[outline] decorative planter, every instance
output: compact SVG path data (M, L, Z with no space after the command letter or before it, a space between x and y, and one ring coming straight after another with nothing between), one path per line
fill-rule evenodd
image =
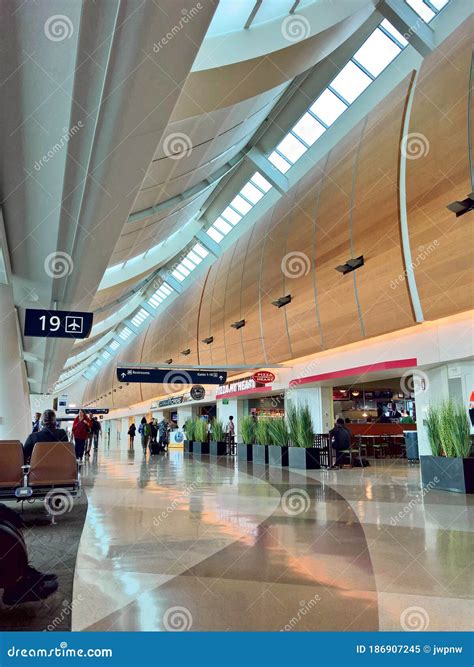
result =
M193 451L193 441L189 440L184 440L184 452L187 453L192 453Z
M210 449L209 442L195 441L194 440L192 453L196 455L209 454Z
M269 465L278 466L288 466L288 450L291 449L287 446L277 446L273 445L268 447L268 461Z
M253 459L253 463L262 464L268 464L268 446L266 445L254 444L256 445L252 445Z
M314 447L289 447L288 458L289 462L288 465L293 468L310 469L320 469L320 461L319 450Z
M421 471L423 487L429 485L434 490L444 490L462 493L474 493L474 458L465 458L443 457L427 455L420 456L421 466Z
M219 456L226 455L227 451L227 443L224 441L211 441L210 444L210 455L213 456Z
M253 445L248 445L241 443L237 443L237 456L238 460L247 461L252 461L252 457L253 451L252 453Z

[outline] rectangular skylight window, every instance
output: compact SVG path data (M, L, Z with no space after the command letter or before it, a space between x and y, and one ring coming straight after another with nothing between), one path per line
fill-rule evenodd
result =
M305 113L303 117L297 122L292 131L308 145L310 146L323 134L325 130L324 126L320 123L309 113Z
M349 61L332 82L331 87L345 99L348 103L352 103L370 84L372 79L359 68L356 64L351 61Z
M222 217L233 225L236 225L241 220L242 216L238 214L235 210L229 207L228 207L222 212L221 217Z
M197 243L193 246L192 251L194 251L195 252L204 259L205 258L206 258L209 253L201 244Z
M435 15L436 15L434 11L427 6L422 0L406 0L407 4L412 7L412 8L426 23L430 22Z
M118 349L120 347L120 343L116 340L113 340L110 344L110 348L114 351Z
M272 187L270 183L258 172L254 172L256 173L251 177L250 182L252 182L257 186L264 192L268 192L271 188Z
M221 218L220 217L211 225L224 235L228 234L231 230L232 228L233 227Z
M298 140L295 136L290 133L288 133L282 141L277 145L276 150L284 156L288 160L292 163L295 163L307 149L302 142Z
M242 189L241 192L242 195L253 204L256 204L264 195L264 193L256 187L249 181Z
M132 334L132 331L127 327L126 327L119 333L119 337L123 340L127 340Z
M212 239L217 243L219 243L223 240L223 235L213 227L210 227L207 231L207 233L210 237Z
M274 151L269 155L268 159L280 172L285 173L291 168L291 164L281 156L275 151Z
M181 270L176 269L172 271L172 276L178 280L180 282L181 282L186 278L189 273L187 270L186 273L179 271Z
M394 58L400 53L401 49L394 41L377 28L370 36L352 58L361 65L371 74L376 78Z
M320 119L329 126L349 107L338 97L327 88L319 97L309 109Z
M112 355L106 350L102 353L102 358L105 359L109 359Z
M443 8L448 4L449 0L431 0L430 3L432 5L439 11Z
M191 271L195 269L196 267L196 265L187 257L186 257L182 260L182 264Z
M239 195L237 195L231 202L231 206L235 209L243 216L251 210L252 205Z
M194 264L198 265L202 260L202 258L198 256L195 252L191 250L187 255L187 256Z
M381 27L393 37L403 47L407 46L408 42L402 34L386 19L384 19L381 24Z
M150 313L144 309L142 307L135 315L131 320L131 322L135 327L139 327L150 315Z

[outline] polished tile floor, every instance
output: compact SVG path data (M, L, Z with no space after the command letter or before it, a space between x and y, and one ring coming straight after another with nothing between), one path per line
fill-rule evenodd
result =
M72 630L292 630L398 630L403 629L472 630L474 503L469 497L432 490L422 495L418 469L399 461L378 462L368 469L302 472L241 463L226 459L193 458L177 450L158 457L144 457L140 447L131 452L113 443L84 467L83 475L88 499L88 511L79 547L74 584Z

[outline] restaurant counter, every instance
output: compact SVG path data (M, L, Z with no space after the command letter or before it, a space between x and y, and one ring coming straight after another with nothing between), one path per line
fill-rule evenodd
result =
M403 431L417 430L417 425L408 423L384 423L370 422L368 423L347 423L346 426L353 436L362 435L380 436L385 435L403 435Z

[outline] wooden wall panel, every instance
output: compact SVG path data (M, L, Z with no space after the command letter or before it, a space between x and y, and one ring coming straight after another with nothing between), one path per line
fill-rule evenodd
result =
M288 232L286 248L282 248L282 256L281 263L284 275L285 293L292 293L294 297L291 307L287 309L287 319L293 357L297 357L322 350L321 336L315 299L314 279L315 253L315 237L317 213L323 173L321 169L316 167L299 183L295 202L293 206L293 216Z
M325 348L337 347L360 339L362 335L355 296L353 274L343 275L336 271L335 267L346 262L352 255L349 236L350 209L354 163L363 124L359 124L330 154L325 172L325 177L321 192L317 219L315 260L319 310Z
M247 254L244 261L240 298L240 319L245 319L246 325L240 330L243 342L244 358L246 364L255 363L259 366L263 366L267 363L263 342L260 318L260 292L259 279L261 267L261 260L265 242L267 230L271 220L271 211L264 215L258 223L247 233L249 240Z
M113 392L114 400L114 407L122 407L143 401L140 383L132 383L128 385L118 381L115 372L113 375L113 389L118 390ZM140 362L143 344L145 337L145 332L130 340L127 346L120 351L112 363L116 366L127 366L128 363L135 363Z
M446 208L448 203L466 198L472 190L469 176L468 127L468 90L474 28L473 17L461 26L433 53L424 60L416 87L410 121L410 133L420 133L425 146L430 146L419 158L407 160L407 205L412 257L418 289L425 319L430 320L473 308L473 257L474 239L472 228L474 213L468 213L458 218Z
M208 273L203 293L202 292L199 316L198 336L199 354L199 362L202 366L207 364L212 365L211 346L201 343L203 339L213 335L211 329L211 319L212 297L215 284L218 277L219 269L221 260L219 258L211 267Z
M218 271L212 292L210 315L210 335L214 336L215 342L209 346L211 355L212 365L227 364L227 361L224 336L224 309L227 279L228 272L231 266L232 258L236 246L233 246L223 255L219 264Z
M241 305L240 297L241 293L243 270L249 242L250 234L246 233L235 245L235 250L232 256L231 265L227 277L225 292L224 321L224 337L226 352L226 356L228 363L232 363L239 364L244 362L244 355L242 343L242 335L241 330L235 330L230 325L234 322L240 319Z
M285 247L289 225L291 225L295 188L275 205L272 217L264 241L261 258L260 277L260 303L265 350L268 363L289 359L292 357L287 328L286 311L291 309L294 303L282 308L275 307L272 302L285 295L285 287L284 276L281 269L281 249Z
M404 114L411 77L407 77L369 116L364 131L358 154L352 213L352 231L354 256L364 255L365 266L356 271L358 297L363 319L365 335L369 337L409 326L415 323L405 272L405 266L402 253L398 195L398 171Z

